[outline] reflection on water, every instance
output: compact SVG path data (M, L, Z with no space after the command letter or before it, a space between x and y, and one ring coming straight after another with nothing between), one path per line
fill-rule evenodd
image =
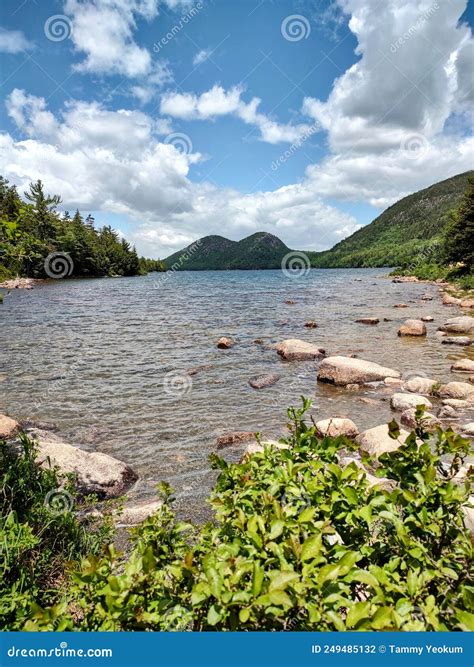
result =
M8 295L0 309L2 362L0 372L0 410L20 418L33 418L56 423L62 435L86 447L110 453L130 463L142 477L136 491L141 497L153 493L155 483L163 478L170 481L193 512L211 484L208 459L217 436L229 430L259 430L274 438L284 432L286 406L298 403L301 393L313 398L313 413L322 418L338 415L350 416L360 428L370 427L390 418L388 398L392 390L384 387L356 393L316 384L317 362L282 362L270 345L285 338L301 338L325 348L328 354L354 354L410 374L424 374L441 380L449 378L451 360L474 352L442 345L434 331L446 319L459 311L441 305L437 287L420 284L395 284L383 277L381 270L312 270L305 276L291 278L278 271L188 272L122 279L52 281L30 291L18 290ZM396 330L404 319L429 314L435 316L425 340L398 339ZM250 377L262 373L278 373L281 379L271 387L256 392L247 384ZM231 336L239 342L230 350L218 350L215 343L220 336ZM355 323L357 317L378 316L381 323L374 327ZM303 323L314 319L320 327L308 330ZM406 302L409 308L393 309L393 303ZM425 293L435 297L431 302L420 300Z

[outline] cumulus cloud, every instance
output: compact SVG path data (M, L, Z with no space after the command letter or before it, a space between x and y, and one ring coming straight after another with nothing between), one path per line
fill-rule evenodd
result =
M197 66L201 64L207 60L212 53L212 49L202 49L194 56L193 61L193 66Z
M217 84L203 94L167 92L161 96L160 113L177 118L188 120L212 120L220 116L233 115L239 118L246 124L254 125L259 129L261 140L272 144L283 142L295 142L315 129L308 124L279 124L258 111L261 100L255 96L248 104L240 98L244 91L243 87L238 85L226 90L221 86Z
M2 53L15 54L32 49L34 45L25 36L22 31L16 30L9 30L0 28L0 52Z

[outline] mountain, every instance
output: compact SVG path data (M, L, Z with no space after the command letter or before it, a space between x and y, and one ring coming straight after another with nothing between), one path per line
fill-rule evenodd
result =
M282 241L272 234L262 232L258 232L237 242L216 235L206 236L187 247L166 258L164 262L167 269L188 270L218 270L241 269L267 269L280 268L282 259L290 250Z
M313 267L327 268L401 266L421 257L428 261L450 218L450 213L458 207L463 195L468 188L468 179L474 175L473 170L447 179L402 199L387 209L372 222L337 244L332 249L321 252L305 251ZM282 259L291 250L279 239L270 233L258 232L237 242L215 235L207 236L166 258L164 262L167 269L184 270L266 269L280 268Z
M449 213L458 207L464 193L468 188L468 179L474 175L473 170L442 181L406 197L389 207L371 223L337 244L330 250L318 253L308 252L312 266L324 268L397 266L408 263L415 257L425 254L428 262L433 247L440 238L449 220Z

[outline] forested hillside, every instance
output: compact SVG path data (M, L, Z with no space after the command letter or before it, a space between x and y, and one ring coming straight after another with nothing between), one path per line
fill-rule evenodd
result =
M134 248L114 230L110 226L96 227L94 219L90 215L84 220L79 210L71 217L67 211L61 215L56 209L61 202L60 196L46 194L41 181L33 182L22 200L15 186L11 186L6 179L0 176L0 281L17 275L36 278L82 276L132 276L165 269L161 261L139 258Z

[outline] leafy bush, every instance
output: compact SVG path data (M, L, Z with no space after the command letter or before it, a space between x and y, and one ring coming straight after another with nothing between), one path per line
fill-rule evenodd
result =
M26 629L141 630L436 630L473 629L474 591L472 576L472 543L464 522L462 506L468 502L468 484L455 479L469 450L469 442L448 430L429 435L419 426L398 450L382 456L378 462L365 457L364 464L373 466L376 476L388 478L372 486L360 464L341 460L356 445L343 437L322 439L303 419L310 402L305 401L301 410L289 409L290 434L281 448L269 447L231 466L216 456L211 458L221 473L210 499L216 520L198 529L175 520L170 504L170 490L164 484L161 488L163 503L160 509L133 532L134 546L126 563L111 546L104 557L88 557L74 576L74 585L60 604L48 609L38 609L27 624ZM391 436L399 436L397 423L390 424Z
M31 612L31 604L53 604L66 588L68 560L76 560L91 552L97 552L104 541L110 540L112 533L110 523L106 520L100 523L95 520L80 522L73 513L73 504L79 502L75 495L72 479L61 477L56 470L39 468L35 461L36 450L34 442L22 433L20 437L20 451L16 452L4 442L0 440L0 628L20 629ZM88 507L83 500L82 506Z

